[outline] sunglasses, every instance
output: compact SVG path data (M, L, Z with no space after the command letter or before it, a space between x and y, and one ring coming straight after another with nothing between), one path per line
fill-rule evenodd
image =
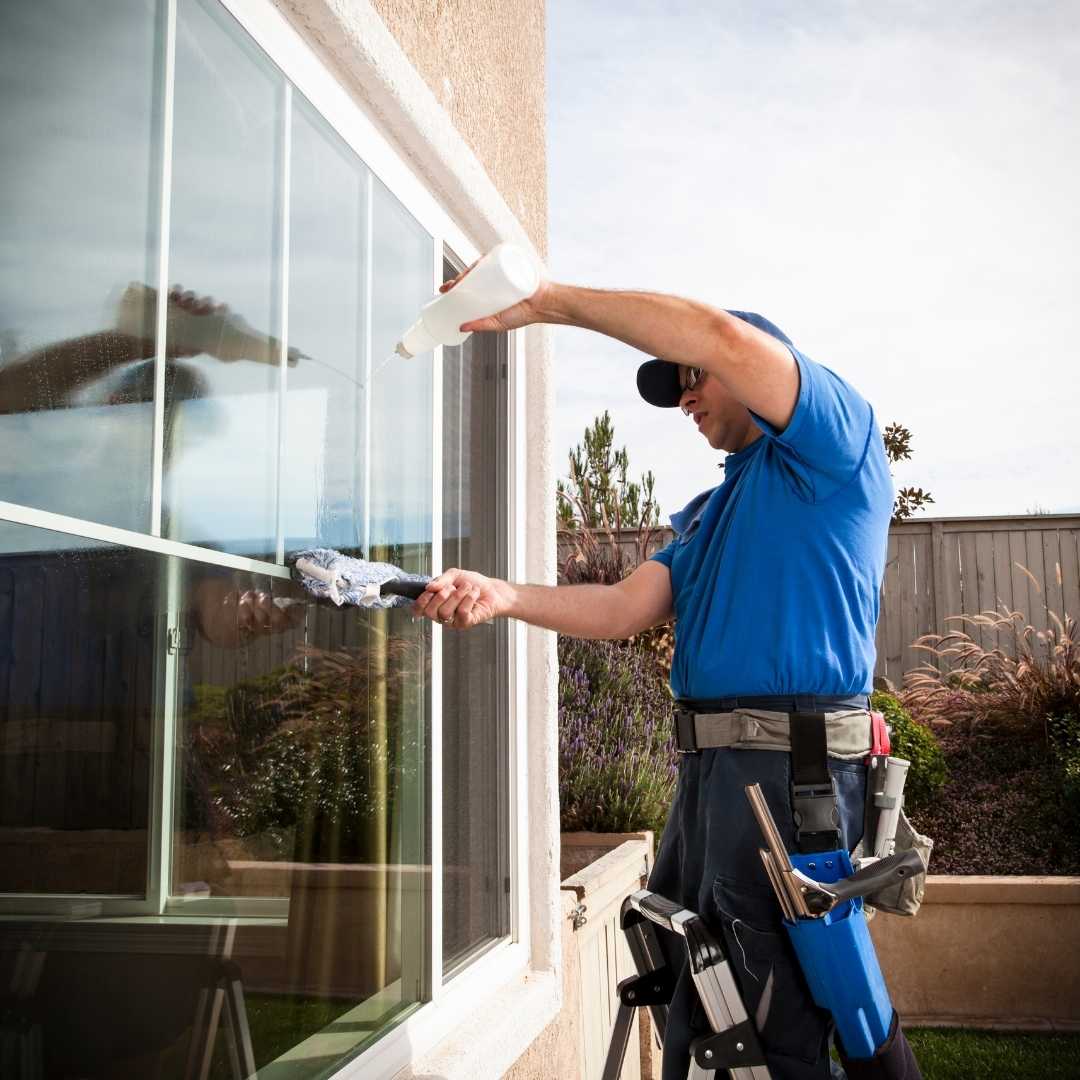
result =
M695 389L701 379L704 372L702 368L698 367L690 367L680 366L679 371L679 381L680 387L683 391Z

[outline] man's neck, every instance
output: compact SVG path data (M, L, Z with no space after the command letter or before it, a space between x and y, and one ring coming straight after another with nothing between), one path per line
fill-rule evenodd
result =
M741 439L732 439L734 445L722 448L731 453L739 452L747 448L760 438L764 434L763 430L750 420Z

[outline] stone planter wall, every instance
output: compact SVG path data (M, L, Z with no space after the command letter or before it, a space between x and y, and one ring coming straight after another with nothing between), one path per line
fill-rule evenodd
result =
M908 1026L953 1026L1043 1030L1080 1030L1080 877L1063 877L929 876L923 905L913 920L879 914L869 924L894 1004Z

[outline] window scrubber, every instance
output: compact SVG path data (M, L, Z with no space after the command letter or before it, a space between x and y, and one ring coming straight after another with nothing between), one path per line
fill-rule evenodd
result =
M373 562L344 555L333 549L317 548L297 553L293 560L293 576L310 594L319 599L327 599L339 607L346 604L369 608L406 607L423 593L431 577L408 573L389 563Z

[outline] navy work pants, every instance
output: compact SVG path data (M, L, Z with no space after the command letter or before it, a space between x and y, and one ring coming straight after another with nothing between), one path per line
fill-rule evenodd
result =
M758 852L764 843L744 792L745 784L759 783L788 850L796 850L790 798L791 768L789 752L764 750L711 749L681 756L675 800L661 839L649 889L701 915L721 940L751 1019L756 1021L773 1080L807 1080L843 1074L830 1067L829 1046L832 1027L830 1015L814 1004L783 926L778 902L767 879ZM667 931L659 931L660 941L678 981L670 1007L663 1057L663 1080L686 1080L691 1040L710 1031L688 971L684 943ZM845 762L829 759L829 767L837 782L843 843L850 851L863 832L866 768L861 761Z

